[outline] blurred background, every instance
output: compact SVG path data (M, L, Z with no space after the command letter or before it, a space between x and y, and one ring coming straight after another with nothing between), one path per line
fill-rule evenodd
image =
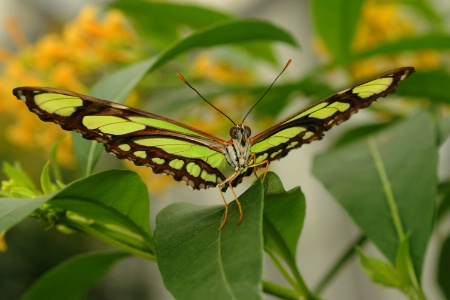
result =
M402 53L373 56L349 62L344 66L332 63L336 56L323 42L312 17L309 1L295 0L269 1L265 0L231 1L192 0L176 2L200 5L242 18L261 18L287 29L301 45L301 49L276 43L270 46L273 52L249 54L232 46L224 46L196 51L180 57L147 76L129 98L127 104L188 124L227 139L230 123L206 105L177 78L176 74L181 73L205 95L218 95L213 102L234 120L240 120L258 97L250 93L221 94L227 87L237 85L267 87L290 57L293 61L279 82L288 82L319 75L322 83L304 92L294 91L287 94L285 103L272 115L273 108L259 108L249 121L255 134L312 102L365 78L393 68L412 65L419 70L442 70L449 73L449 46L443 45L440 49L414 50ZM53 144L63 136L57 156L67 183L79 176L75 159L72 153L69 135L54 124L42 123L11 95L12 88L27 85L50 86L85 93L97 80L119 68L156 54L188 32L189 28L158 33L157 20L153 34L142 35L142 31L109 1L0 0L0 161L19 162L25 171L37 182L42 168L49 157ZM298 250L298 262L308 285L315 286L330 266L360 233L344 211L311 174L311 166L314 155L324 150L343 132L376 117L374 112L362 111L350 121L327 133L324 140L307 145L271 165L271 169L279 174L287 190L300 185L307 198L307 214ZM33 219L29 219L6 234L7 251L0 254L0 288L3 299L17 299L42 273L75 254L95 249L108 249L107 245L82 233L67 236ZM366 0L363 5L363 12L351 44L352 51L361 52L406 37L412 37L432 30L448 34L450 27L450 4L448 0L410 1L418 4L414 8L395 1ZM85 299L173 299L164 287L155 263L136 258L130 258L120 263L87 295ZM98 169L125 167L136 170L150 187L152 230L157 212L170 203L182 200L208 204L221 204L217 189L193 191L165 176L153 175L151 171L135 167L104 154ZM383 288L370 282L361 269L357 259L353 259L320 295L329 299L400 299L404 296L392 289ZM437 264L442 237L448 235L448 220L439 224L429 246L424 266L423 286L430 299L445 299L436 282ZM441 149L439 178L450 178L450 146L448 141ZM283 283L283 279L267 259L265 279ZM422 105L417 103L393 108L403 114L409 113ZM237 191L242 192L253 181L249 178ZM378 255L375 247L368 245L369 252ZM449 103L442 111L448 115ZM442 89L450 89L449 81ZM269 102L273 99L270 95L264 100Z

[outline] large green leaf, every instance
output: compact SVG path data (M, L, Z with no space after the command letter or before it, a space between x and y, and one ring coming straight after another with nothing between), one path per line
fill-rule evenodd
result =
M266 178L268 185L265 195L264 210L264 237L265 247L275 252L283 258L288 263L291 268L296 268L295 262L296 250L298 242L304 221L306 205L304 196L299 187L293 189L287 192L285 191L279 178L273 172L268 172Z
M311 0L311 11L313 22L316 32L332 54L332 59L345 66L349 63L353 38L357 27L364 1L356 0L328 0L325 2L321 0Z
M33 285L22 297L21 300L44 299L48 300L71 299L81 299L88 289L92 286L116 263L120 260L130 255L122 252L106 252L104 253L93 253L81 255L68 260L48 272L36 282Z
M429 117L424 114L419 114L379 133L374 138L340 147L317 156L314 161L313 173L317 176L363 231L377 246L390 261L394 263L402 234L410 233L410 250L416 274L420 277L425 252L432 230L432 225L436 195L436 181L437 153L435 128Z
M150 47L155 48L155 44L159 48L163 48L180 38L181 36L186 34L186 28L196 30L222 22L236 19L232 15L205 7L195 5L175 3L149 2L147 1L135 0L133 1L115 1L112 6L122 10L133 23L138 30L149 42ZM268 43L254 42L237 46L256 58L259 57L275 63L273 50Z
M63 210L65 214L58 219L60 223L82 230L119 247L123 249L148 258L152 258L155 252L149 226L149 217L150 209L148 195L146 186L135 172L123 170L111 170L99 173L74 182L53 196L49 204L53 207Z
M302 296L308 299L316 299L316 296L311 293L303 280L297 267L296 258L296 251L304 221L306 205L304 196L299 187L297 187L289 191L285 191L279 178L275 173L269 172L266 177L265 183L266 188L264 200L264 239L265 249L278 266L276 254L282 258L291 271L292 276L286 276L297 292L297 297Z
M428 99L433 102L440 102L448 104L450 103L450 89L445 88L450 81L450 75L448 71L442 70L435 70L431 71L421 71L417 72L412 76L403 82L398 88L395 94L421 99L423 98Z
M29 198L0 198L0 232L4 232L8 230L15 225L27 217L35 210L41 205L50 199L52 195L41 196L43 197Z
M258 181L238 198L243 205L244 219L241 224L237 225L239 214L235 200L230 205L230 215L226 225L219 233L218 231L224 211L224 207L210 206L203 206L186 203L176 203L165 208L157 215L154 235L159 268L166 286L176 299L262 299L262 275L263 245L262 230L263 192L262 183Z
M151 41L157 43L162 47L176 40L179 36L180 29L187 26L193 29L198 29L219 22L232 19L232 16L223 12L196 5L177 3L153 2L138 0L132 1L114 1L111 6L119 9L125 13L139 32Z
M426 50L450 50L450 35L445 33L430 33L425 35L409 37L380 45L371 49L358 53L354 55L353 59L362 59L379 55L390 55L397 54L401 52L406 52Z
M185 38L180 40L164 51L159 55L157 60L150 69L152 70L158 68L174 57L189 50L228 44L249 42L252 41L274 41L283 42L293 46L298 47L298 43L292 35L286 31L276 26L269 22L258 20L234 20L212 25L197 31Z

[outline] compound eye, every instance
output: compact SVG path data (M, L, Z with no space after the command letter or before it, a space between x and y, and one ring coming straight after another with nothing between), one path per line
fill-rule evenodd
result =
M247 126L244 126L244 133L246 137L250 137L251 133L251 129Z
M235 127L231 127L229 133L231 138L233 139L237 139L238 137L238 129Z

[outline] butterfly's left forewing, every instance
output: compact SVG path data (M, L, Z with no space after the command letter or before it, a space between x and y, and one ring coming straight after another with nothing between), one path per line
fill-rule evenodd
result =
M414 72L414 68L410 67L405 67L386 72L362 83L346 89L327 98L288 118L282 122L257 135L251 139L251 151L254 156L254 163L258 163L265 160L270 161L282 158L287 155L289 151L315 140L321 139L325 131L338 124L346 120L360 109L368 106L379 98L385 96L390 93L394 92L400 82Z
M151 167L155 173L166 173L178 181L184 181L194 189L201 189L215 186L226 178L233 171L227 162L224 152L224 146L226 142L201 131L172 120L119 104L84 95L52 88L32 87L15 88L13 92L18 99L24 100L30 110L39 116L42 120L59 124L63 129L81 133L84 138L98 141L104 144L106 150L120 158L130 160L137 164Z

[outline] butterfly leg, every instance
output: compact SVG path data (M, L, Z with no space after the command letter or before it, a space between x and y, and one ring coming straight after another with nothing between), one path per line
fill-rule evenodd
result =
M256 156L255 153L251 153L251 155L249 159L248 160L247 164L250 166L254 164ZM253 173L256 178L258 178L257 172L256 168L253 168Z
M268 171L269 169L269 161L267 160L265 160L261 162L261 165L264 164L264 171L262 179L263 183L265 179Z
M253 169L253 175L254 173L257 179L258 177L258 175L256 173L256 167L264 165L264 171L262 180L263 182L265 178L266 179L267 172L269 171L269 162L267 159L259 162L258 163L254 162L255 160L255 153L252 153L248 161L249 162L248 167L252 167ZM253 163L250 163L251 162Z
M221 224L218 229L219 233L225 225L228 218L228 212L229 210L227 202L226 202L224 194L220 188L219 186L219 190L223 200L225 208L225 210Z
M221 224L218 230L219 231L224 227L228 218L228 205L225 199L224 195L222 191L222 187L226 184L228 184L232 192L238 206L240 216L239 219L238 224L242 223L243 217L243 211L242 206L236 194L232 185L232 181L239 175L239 172L235 172L230 176L219 184L218 185L219 190L221 194L223 201L225 205L225 211L223 219Z
M242 206L234 190L234 189L230 183L230 188L232 192L238 206L240 216L238 222L239 225L243 220L243 211Z

